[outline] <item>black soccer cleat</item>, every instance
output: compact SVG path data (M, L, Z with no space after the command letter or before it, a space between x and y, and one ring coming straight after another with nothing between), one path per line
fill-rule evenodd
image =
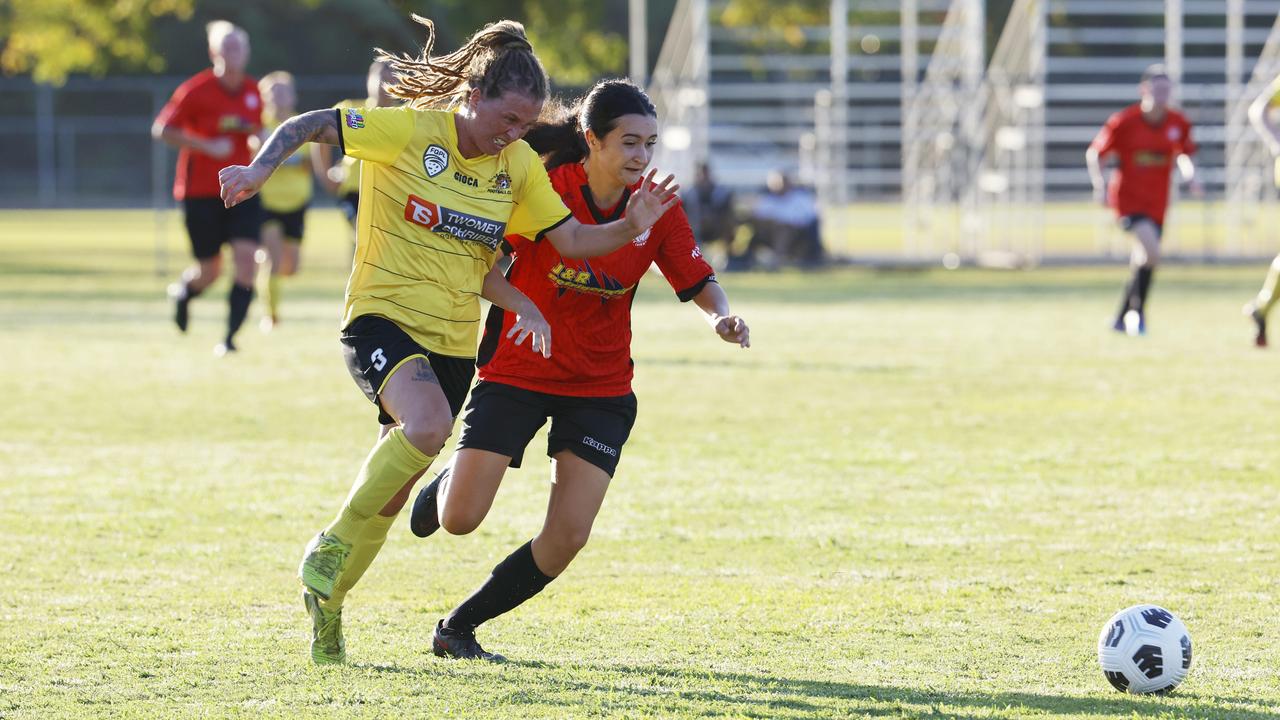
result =
M436 475L431 483L421 489L415 500L410 517L410 530L416 537L426 538L440 528L437 505L437 497L441 481L448 469Z
M1254 323L1256 328L1255 345L1260 348L1266 348L1268 344L1266 332L1266 317L1253 301L1244 306L1243 313L1251 319Z
M433 636L432 649L436 656L458 659L475 660L481 660L498 663L505 662L506 658L501 655L485 651L476 640L474 630L465 631L448 628L444 626L444 621L440 620L437 624Z
M175 283L168 288L168 294L174 301L175 308L174 313L174 321L180 331L184 333L187 331L189 320L189 307L190 297L185 284Z

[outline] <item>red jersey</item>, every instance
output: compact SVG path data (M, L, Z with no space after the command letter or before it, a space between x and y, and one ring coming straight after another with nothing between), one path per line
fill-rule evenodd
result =
M514 314L492 306L478 353L479 378L550 394L591 397L614 397L630 393L632 376L630 311L638 282L655 262L681 301L689 301L716 277L700 253L683 209L677 202L649 230L609 255L587 259L563 259L549 241L509 237L514 257L507 278L536 304L551 326L552 355L549 360L530 350L527 343L517 348L506 334L515 322ZM621 217L634 187L626 189L616 207L602 211L593 203L583 165L570 162L549 172L552 184L574 216L582 224L605 224Z
M1118 155L1119 165L1110 184L1108 202L1120 216L1142 214L1162 225L1167 207L1171 172L1179 154L1195 154L1197 147L1191 137L1191 125L1183 114L1170 109L1159 124L1153 125L1143 119L1140 105L1134 104L1111 116L1089 146L1102 156L1114 153Z
M261 128L261 104L255 79L245 76L239 89L233 92L227 90L221 85L211 69L206 69L181 84L160 112L156 121L202 138L229 137L233 144L232 154L219 160L188 147L180 147L173 190L174 198L220 197L219 170L230 165L248 165L252 158L247 139Z

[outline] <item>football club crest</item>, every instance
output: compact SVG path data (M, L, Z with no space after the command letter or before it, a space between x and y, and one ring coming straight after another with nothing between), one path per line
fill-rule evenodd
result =
M1180 129L1175 126L1168 128L1167 132L1167 136L1170 141L1179 141L1181 134Z
M496 175L492 177L490 181L491 185L490 192L494 192L508 195L511 191L511 180L509 175L505 169L501 169Z
M256 109L259 104L259 99L257 93L251 92L246 94L245 101L245 105L250 109Z
M434 177L440 174L447 168L449 159L448 152L442 147L433 143L424 151L423 160L424 167L429 177Z

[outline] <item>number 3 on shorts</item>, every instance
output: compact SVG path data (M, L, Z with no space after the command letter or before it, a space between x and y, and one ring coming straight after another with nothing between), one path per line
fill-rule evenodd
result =
M387 359L383 352L383 348L377 348L371 355L371 361L375 370L380 371L384 368L387 363Z

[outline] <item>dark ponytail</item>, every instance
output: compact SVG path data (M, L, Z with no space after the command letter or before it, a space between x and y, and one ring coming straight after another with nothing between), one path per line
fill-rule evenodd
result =
M657 117L656 109L642 89L627 80L613 79L599 82L570 108L556 105L543 112L544 117L527 132L524 139L537 153L543 156L547 170L569 163L582 161L589 153L584 131L590 129L597 138L603 140L617 125L617 120L624 115L635 114Z

